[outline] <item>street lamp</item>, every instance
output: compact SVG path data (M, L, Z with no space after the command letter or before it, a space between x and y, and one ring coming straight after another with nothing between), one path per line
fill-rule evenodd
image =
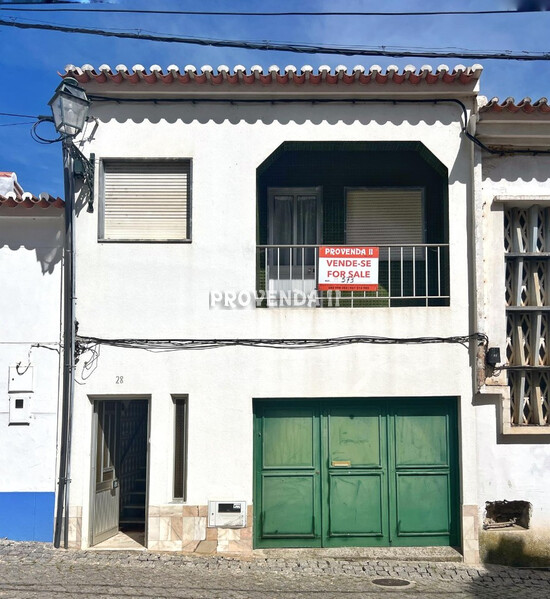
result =
M63 80L59 85L49 103L52 113L56 130L64 137L74 137L83 129L88 110L91 103L88 99L85 92L79 85L76 79L69 77Z
M74 197L74 177L75 157L81 161L89 162L75 146L73 140L83 129L90 104L85 92L74 78L65 78L57 88L49 103L55 127L60 135L59 139L62 143L64 172L65 218L64 269L64 281L63 380L59 466L58 493L54 536L54 544L56 548L60 546L62 527L64 535L64 547L68 548L69 497L72 414L74 391L75 345L76 325L75 316L74 237L75 206Z

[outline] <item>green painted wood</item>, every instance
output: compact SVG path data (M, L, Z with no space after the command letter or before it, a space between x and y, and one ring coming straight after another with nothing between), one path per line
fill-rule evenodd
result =
M324 470L323 483L323 546L361 546L388 545L387 460L386 427L386 408L383 402L345 402L322 405L323 445L322 449Z
M314 455L317 449L313 444L314 413L311 408L292 408L272 408L265 412L263 420L263 468L310 468L314 466Z
M283 402L272 403L263 402L256 411L254 432L255 442L255 468L256 472L254 522L255 547L321 547L320 527L321 523L321 493L319 475L319 407L317 403Z
M456 400L449 398L427 398L415 400L402 400L389 404L388 431L391 447L389 468L391 473L389 485L391 544L395 546L414 546L459 545L459 511Z
M329 526L325 545L331 545L335 537L385 537L385 525L384 527L386 512L384 498L385 494L383 473L347 472L333 473L329 476ZM355 542L360 543L360 539L356 538Z
M456 398L407 399L352 399L301 401L256 401L254 405L254 464L255 478L254 541L256 547L406 546L459 545L458 444Z
M263 499L262 538L288 538L292 537L315 538L315 508L316 492L315 474L287 476L279 474L270 474L262 476L262 495Z

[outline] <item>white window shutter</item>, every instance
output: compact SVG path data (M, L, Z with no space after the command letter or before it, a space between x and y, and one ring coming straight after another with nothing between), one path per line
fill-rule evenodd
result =
M103 240L143 240L162 241L185 240L189 238L188 228L189 206L189 181L190 161L124 160L105 160L104 165L103 195L104 205Z
M370 189L358 188L347 190L346 211L346 241L348 245L370 245L375 246L391 244L424 244L424 231L422 197L422 189Z

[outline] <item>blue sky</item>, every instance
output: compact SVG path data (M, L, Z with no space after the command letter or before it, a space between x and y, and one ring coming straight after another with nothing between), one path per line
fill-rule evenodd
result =
M299 42L340 45L391 46L405 49L426 48L458 48L472 50L550 51L550 12L503 15L483 15L408 17L255 17L116 15L41 12L38 6L36 12L24 13L1 11L0 18L108 29L134 30L195 37ZM342 64L347 66L379 64L384 68L393 63L399 66L431 64L434 68L443 63L452 67L459 63L470 65L473 60L315 55L219 48L97 37L86 35L0 27L0 63L2 87L0 94L0 111L33 115L49 114L48 102L60 80L58 73L66 64L117 65L180 65L243 65L247 67L258 64L264 67L309 64L316 67L326 63L332 67ZM106 7L152 9L263 11L330 10L336 11L367 10L401 11L509 9L513 3L508 0L352 0L155 0L120 0L102 4ZM30 138L30 124L0 127L0 170L15 171L24 189L37 194L43 191L63 196L63 182L60 144L41 145ZM490 97L539 98L550 94L550 62L532 62L484 60L480 92ZM11 117L0 117L0 126L22 121ZM44 125L44 134L51 133Z

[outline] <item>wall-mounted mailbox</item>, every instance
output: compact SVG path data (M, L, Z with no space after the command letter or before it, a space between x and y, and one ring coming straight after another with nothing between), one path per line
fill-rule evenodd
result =
M9 366L8 393L24 393L33 392L33 373L34 369L33 366Z
M9 397L9 424L29 424L30 418L30 413L31 395L17 394L12 393Z
M247 507L245 501L208 501L208 527L237 528L245 527L247 518Z

